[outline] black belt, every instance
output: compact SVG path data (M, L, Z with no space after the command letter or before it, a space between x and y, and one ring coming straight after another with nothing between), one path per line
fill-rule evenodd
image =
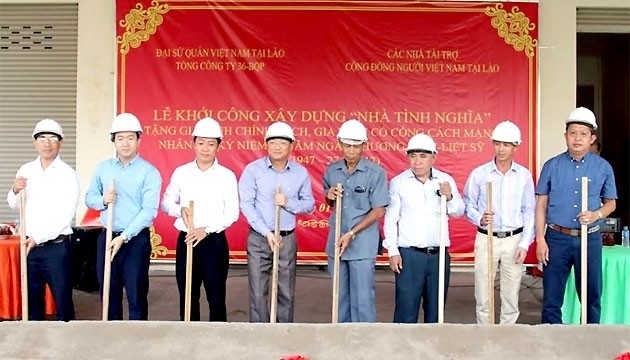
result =
M508 231L497 231L492 233L493 236L499 238L505 238L520 234L523 230L523 226L519 228L514 230ZM486 235L488 234L488 230L478 227L477 230L479 232Z
M114 238L121 235L124 231L112 231L112 238ZM150 228L144 228L135 236L137 236L142 233L146 231L150 231ZM107 231L107 228L103 228L103 231L106 235ZM128 240L130 240L129 238Z
M52 245L62 243L70 240L70 235L59 235L57 238L50 240L44 242L36 245L36 247L40 247Z
M409 249L410 249L424 253L429 254L438 254L440 249L439 247L420 247L410 246Z
M287 236L291 234L296 230L294 229L290 229L292 230L281 230L279 233L279 235L283 237ZM251 230L254 231L259 234L263 236L266 236L259 233L252 228L250 227Z

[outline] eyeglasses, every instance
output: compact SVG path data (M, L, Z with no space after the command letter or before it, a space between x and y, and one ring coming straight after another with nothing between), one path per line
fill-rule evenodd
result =
M292 143L288 141L280 139L274 139L267 141L268 148L269 147L271 147L275 146L283 148L287 147Z
M54 144L59 142L59 138L56 136L44 137L46 136L38 136L36 140L38 143L43 144L49 142Z

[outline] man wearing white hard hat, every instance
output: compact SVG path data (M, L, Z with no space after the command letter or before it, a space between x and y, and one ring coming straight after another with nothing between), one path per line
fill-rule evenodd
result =
M111 251L112 255L108 320L122 320L122 293L124 288L127 294L130 320L148 320L148 293L149 283L148 274L151 248L149 228L157 214L162 180L158 171L152 164L137 155L141 140L142 128L137 117L129 113L123 113L115 116L110 132L110 139L113 143L116 151L116 157L102 162L97 166L85 199L86 205L90 208L101 211L100 219L103 226L112 228L113 236L110 249L106 249L106 230L99 236L97 247L97 273L102 292L103 284L105 251ZM107 207L109 203L113 203L113 224L107 224ZM109 188L113 179L114 189Z
M292 128L284 122L275 122L268 127L265 136L268 155L249 163L244 170L239 182L240 207L251 227L247 239L248 277L249 285L249 322L269 322L269 281L272 268L274 243L279 245L277 317L277 322L293 322L297 248L296 227L296 215L310 213L314 210L314 199L309 175L305 167L290 159L293 144L295 140ZM278 204L281 208L280 213L280 238L275 238L275 208ZM282 190L277 192L278 185Z
M438 322L439 294L439 267L440 213L440 195L445 195L447 200L447 212L449 217L458 217L464 213L464 204L453 178L448 174L433 167L437 154L436 145L433 139L425 134L417 134L409 140L406 152L410 167L391 180L389 191L390 202L385 215L384 228L385 238L383 245L388 251L390 268L395 273L396 285L394 323L418 323L420 304L424 309L424 323L434 323ZM445 300L449 285L450 271L450 257L447 249L445 254L444 283L444 292ZM451 245L447 234L446 246Z
M565 137L567 150L544 163L536 189L535 225L538 261L544 265L542 323L562 323L561 308L563 304L566 282L572 266L575 270L576 290L579 295L581 288L581 225L587 226L587 319L587 323L599 323L601 310L602 276L602 237L600 231L601 220L615 211L617 194L613 170L610 164L604 159L590 152L590 146L596 139L595 131L597 127L595 115L588 109L580 107L571 112L565 122L566 126ZM588 177L588 211L581 211L581 177Z
M211 118L204 118L197 122L192 133L195 159L176 168L172 175L163 197L162 208L168 215L176 218L174 225L179 232L176 253L176 276L180 299L180 319L184 320L187 243L193 243L193 260L191 298L191 321L200 321L200 289L203 282L209 306L209 321L227 321L226 302L226 285L229 263L229 249L225 231L229 227L238 219L239 213L237 179L233 172L219 163L216 157L222 138L222 131L218 122ZM194 202L192 231L188 232L190 225L187 221L191 210L188 208L190 201Z
M468 220L477 227L474 250L476 317L478 324L489 324L489 311L488 286L494 288L494 284L488 284L488 254L487 243L488 225L492 223L493 235L493 269L500 269L500 295L501 301L500 324L515 324L519 316L519 295L523 270L523 265L529 246L534 242L534 215L535 201L533 177L530 171L513 160L514 153L522 142L520 129L511 121L507 120L498 124L494 129L491 136L494 150L494 159L474 169L467 180L464 191L465 213ZM492 182L492 208L487 203L487 182Z
M338 132L337 137L343 158L328 165L323 176L324 193L327 203L333 206L338 195L343 196L341 215L341 236L338 243L335 243L335 210L332 211L329 221L330 227L326 249L328 257L328 268L332 279L334 271L334 262L335 246L339 247L341 255L339 273L339 293L338 322L376 322L374 267L379 245L379 220L384 214L389 201L387 193L387 179L385 171L381 166L363 157L362 153L367 141L367 129L359 121L352 119L343 123ZM336 185L341 184L341 189Z
M49 285L57 308L56 320L68 321L76 319L72 297L71 250L70 236L73 232L71 228L80 196L80 185L76 171L61 159L59 155L64 136L61 126L55 120L45 119L37 123L32 134L35 149L39 155L36 159L21 166L17 172L13 185L7 196L8 205L13 209L19 209L20 203L18 196L20 191L25 191L25 217L27 242L28 298L29 320L45 320L45 285Z

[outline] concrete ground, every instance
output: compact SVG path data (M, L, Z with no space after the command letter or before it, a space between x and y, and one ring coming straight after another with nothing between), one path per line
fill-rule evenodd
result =
M573 360L613 359L630 350L627 326L607 326L523 325L501 326L462 325L475 323L473 274L469 271L453 271L445 315L447 324L412 325L408 324L391 324L394 295L394 278L389 270L378 270L376 287L378 324L329 324L331 316L331 290L327 273L315 267L299 267L297 282L295 324L247 324L248 309L247 274L245 266L235 266L230 270L227 299L229 323L185 323L178 320L178 296L172 266L154 266L151 272L150 309L148 322L126 321L121 322L77 321L66 323L52 321L42 322L11 321L0 325L0 359L173 359L298 359L298 354L309 360L330 359L422 359L441 360L464 359L495 360L523 360L536 359ZM541 280L525 275L521 289L521 324L537 324L540 318ZM101 306L98 294L75 291L76 314L78 320L100 320Z
M521 360L542 359L565 360L620 360L630 347L627 328L608 326L577 326L525 325L491 326L447 324L412 325L408 324L300 324L192 323L160 321L140 322L136 321L114 322L90 321L77 321L69 323L51 322L9 322L0 327L0 359L133 359L170 360L174 359L199 360L211 359L294 360L352 360L413 359L446 360L460 359L473 360Z
M303 323L327 323L331 321L332 293L327 271L313 266L298 267L297 273L294 322ZM150 275L149 320L179 320L179 300L173 267L169 265L157 265L152 267ZM471 268L453 268L445 313L445 323L475 324L474 278ZM247 269L240 265L234 265L230 269L227 285L227 312L229 322L248 322L248 296ZM542 294L542 280L524 274L520 294L520 307L521 313L518 323L525 324L539 324ZM389 269L382 268L376 271L376 294L378 322L388 323L392 321L394 306L394 275ZM74 297L77 319L88 320L99 320L102 315L98 293L87 293L75 290ZM203 320L208 318L207 303L202 291L201 307ZM497 310L496 318L498 323L500 301L499 292L495 291L495 302Z

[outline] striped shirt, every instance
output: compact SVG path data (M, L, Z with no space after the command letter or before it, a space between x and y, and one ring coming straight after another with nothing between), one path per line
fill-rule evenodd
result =
M493 160L474 169L467 180L464 190L464 200L466 207L465 214L468 220L478 227L488 228L479 224L484 212L488 211L487 198L487 183L492 181L492 193L493 231L510 231L523 227L523 232L518 246L527 250L534 240L535 232L534 220L535 200L533 177L528 169L512 161L510 169L504 174L498 170Z

